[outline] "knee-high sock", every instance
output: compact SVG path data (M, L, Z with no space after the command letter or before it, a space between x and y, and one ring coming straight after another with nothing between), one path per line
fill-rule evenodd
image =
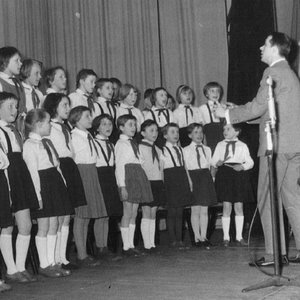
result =
M7 272L10 276L18 271L15 263L13 255L12 240L12 235L6 234L1 234L0 238L1 252L5 263L7 268Z
M25 264L27 256L29 246L30 242L30 235L25 236L25 235L18 234L16 241L16 262L17 270L20 272L25 271Z
M63 263L61 261L60 253L61 243L61 232L57 232L57 236L55 250L55 263L57 264L59 264Z
M201 240L203 241L207 239L207 234L208 220L208 216L206 215L201 215L200 220L200 228Z
M243 228L244 222L244 216L235 216L235 220L236 232L236 240L239 241L243 238L242 235Z
M100 219L96 219L94 223L94 231L96 246L99 248L103 248L104 246L104 239L103 234L104 230L103 227L104 225L103 218L98 218Z
M57 237L57 235L47 235L47 255L48 261L50 265L54 265L55 263L55 249Z
M144 248L146 249L150 249L151 248L150 239L150 219L142 218L141 223L141 231L144 244Z
M134 237L136 225L134 224L129 224L129 240L130 248L134 248Z
M230 217L222 217L222 222L223 236L223 240L230 240L229 234L230 222Z
M200 231L200 222L199 215L195 214L195 216L192 212L191 219L191 223L194 235L195 242L199 241L201 240Z
M70 263L69 262L66 257L66 253L68 240L69 232L69 225L65 226L66 225L63 225L61 231L60 251L60 257L61 263L66 264Z
M120 227L122 240L123 242L123 250L127 251L127 249L128 251L130 247L129 240L129 227Z
M167 220L167 225L168 229L169 241L170 243L175 242L176 242L175 222L176 220L176 209L174 208L170 208L168 209Z
M178 242L182 241L182 235L183 233L182 234L183 217L183 208L177 208L176 211L176 239Z
M155 240L156 224L156 219L150 219L149 224L150 222L149 227L149 232L150 246L154 248L155 248Z
M79 259L83 259L87 257L86 248L86 244L85 235L84 230L85 232L85 219L77 217L75 217L74 221L73 232L76 246L77 250L77 255Z
M36 246L39 258L41 268L45 268L49 266L49 264L47 256L47 238L45 237L36 236L35 238Z

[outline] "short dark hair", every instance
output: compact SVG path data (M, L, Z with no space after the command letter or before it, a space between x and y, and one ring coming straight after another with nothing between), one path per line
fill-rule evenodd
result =
M112 81L108 78L100 78L95 82L94 93L94 97L98 97L99 96L98 91L98 89L101 89L104 85L104 84L108 82L112 83Z
M28 137L30 132L33 130L37 122L41 122L46 119L47 114L48 114L46 110L45 109L41 109L37 108L39 109L33 109L28 112L25 118L25 137Z
M279 55L283 57L288 58L291 48L291 39L286 34L279 32L274 32L269 35L271 36L270 43L273 46L277 46L277 47L279 51Z
M66 75L66 73L65 69L61 66L57 66L46 70L44 75L45 81L47 86L49 87L51 86L51 82L53 82L57 71L60 70L62 70Z
M157 92L160 92L158 91L162 90L164 91L168 94L167 90L163 87L158 87L154 89L153 89L150 100L151 100L152 105L155 105L156 100L156 96Z
M5 92L0 92L0 108L2 104L3 103L8 100L11 99L13 99L19 102L19 100L17 96L15 94L7 92L3 91Z
M4 47L0 48L0 71L4 71L7 67L11 58L15 55L18 54L21 56L21 54L17 48L9 46Z
M150 119L146 120L141 124L141 132L145 131L145 129L153 125L156 125L158 128L158 125L154 120Z
M153 89L151 88L149 88L145 90L144 95L144 99L147 98L151 97L152 93L153 93Z
M131 89L133 89L136 93L137 91L137 89L131 84L126 83L122 85L119 91L119 100L121 100L121 101L125 99L129 94Z
M129 120L133 120L137 121L136 117L132 115L128 114L124 114L126 115L121 115L123 116L118 117L117 122L117 126L119 130L120 128L120 126L124 126L127 121Z
M223 96L223 87L217 82L210 82L206 84L203 89L203 93L206 98L207 98L207 94L209 89L214 88L219 88L220 96L219 100L221 100Z
M172 122L170 123L169 123L162 127L161 131L162 131L163 136L165 136L168 132L169 129L173 127L178 128L179 130L179 128L178 124Z
M203 125L199 123L192 123L188 125L187 129L187 133L190 134L192 133L195 128L202 128L203 131Z
M24 61L23 59L22 65L20 71L20 77L23 81L29 77L33 66L34 64L39 65L42 70L42 62L39 61L34 59L25 59Z
M94 118L93 122L92 123L92 130L94 135L96 135L98 129L102 121L102 120L106 119L110 121L111 121L112 125L113 123L114 122L112 117L108 114L102 114Z
M223 127L225 127L227 125L231 125L232 126L234 130L238 132L238 135L240 135L242 131L242 127L240 123L235 123L237 124L224 124Z
M69 116L69 121L72 126L75 126L78 121L80 120L82 115L84 111L89 111L91 114L91 110L88 107L84 106L78 106L71 109Z
M180 97L181 93L188 91L190 91L192 94L192 99L191 103L194 104L195 98L195 94L192 88L187 85L181 85L177 88L176 93L176 101L179 103L181 103L181 101Z
M79 88L80 84L80 80L84 80L89 76L95 76L97 79L97 74L91 69L82 69L77 73L76 78L76 87Z
M51 118L54 118L57 114L57 108L59 104L62 100L63 98L67 98L69 102L69 104L71 104L70 99L67 95L60 93L51 93L47 95L43 104L43 108L49 113Z

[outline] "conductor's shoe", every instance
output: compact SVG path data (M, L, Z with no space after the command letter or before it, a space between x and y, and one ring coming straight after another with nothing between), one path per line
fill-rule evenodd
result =
M257 266L258 267L273 267L274 265L274 260L265 260L264 256L263 258L262 256L261 258L255 261L250 262L249 265L249 266L253 267ZM289 261L286 255L282 255L284 256L281 256L281 261L282 265L288 265L289 263Z
M300 253L298 253L298 254L294 256L289 258L289 262L292 263L298 263L296 264L300 263Z

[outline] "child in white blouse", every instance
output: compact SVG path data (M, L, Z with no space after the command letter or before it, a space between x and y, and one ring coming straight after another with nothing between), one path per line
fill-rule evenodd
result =
M47 277L57 277L70 275L71 271L62 269L61 266L56 265L55 258L55 250L57 238L58 216L66 215L66 208L65 204L68 200L68 194L64 178L59 167L59 158L56 150L50 140L44 137L49 136L51 127L50 120L50 116L45 110L39 109L29 111L25 119L25 128L28 138L24 144L23 156L28 168L33 181L36 193L39 201L40 209L34 214L37 219L38 225L38 231L36 237L36 245L39 257L40 264L39 273Z
M185 147L183 150L187 168L189 172L193 185L193 191L192 191L194 202L191 208L191 222L194 234L195 246L208 248L212 245L207 239L208 215L208 207L217 203L217 198L213 181L210 170L211 168L211 149L203 144L203 126L198 123L192 123L187 128L187 133L192 141L189 146Z
M20 75L22 80L22 85L25 93L26 99L26 112L32 109L41 108L44 100L44 96L38 88L41 77L41 73L42 63L36 60L32 59L27 59L22 62L22 66L20 71Z
M143 214L141 222L141 231L144 243L144 247L147 251L155 248L155 237L156 217L157 207L165 205L165 197L163 179L163 172L160 161L161 151L158 147L154 144L157 138L158 134L158 127L154 120L147 120L141 124L141 134L143 138L139 145L140 152L144 159L142 166L144 170L151 185L151 188L154 200L153 202L148 204L142 205L142 210Z
M76 208L75 207L74 229L74 236L77 249L78 264L81 266L95 266L99 264L99 261L87 254L86 248L88 227L91 218L95 219L94 233L97 234L95 227L101 224L96 220L107 216L107 211L104 203L102 191L99 182L96 166L97 158L99 154L94 140L88 130L92 127L92 119L91 112L87 106L77 106L71 110L69 117L69 122L75 127L72 131L72 141L74 149L74 160L78 167L84 187L85 196L87 204Z
M137 90L133 85L129 84L125 84L121 86L119 93L119 100L121 101L120 105L117 110L117 117L118 117L125 114L132 114L137 120L137 132L138 134L141 130L141 125L144 121L144 117L142 113L139 109L134 106L136 104L137 98Z
M66 72L63 67L59 66L46 70L44 75L47 87L46 93L47 95L51 93L62 93L66 94L67 85L67 81Z
M76 88L75 92L71 93L69 97L71 101L71 107L74 108L74 107L82 105L83 106L87 106L91 111L95 111L93 96L93 91L95 86L96 78L97 80L97 75L93 70L89 69L81 69L78 73L76 77Z
M135 225L138 207L140 203L149 203L153 201L153 198L150 184L144 171L141 166L142 160L138 147L132 139L136 132L136 118L132 115L128 114L122 116L117 119L117 125L121 133L120 137L115 146L116 160L116 171L115 171L117 183L120 190L121 201L123 202L123 216L121 222L121 232L123 244L123 253L126 255L131 255L139 252L134 246L134 241Z
M151 101L153 105L152 107L145 116L145 120L150 119L154 120L158 125L159 130L159 134L157 139L156 141L156 145L161 148L164 146L165 142L161 129L167 124L168 124L174 121L173 112L169 109L166 107L168 99L168 93L165 88L161 87L158 87L153 90L151 97Z
M192 88L186 85L181 85L177 88L176 95L176 99L179 104L178 108L173 112L174 118L174 122L178 124L179 127L180 141L181 146L184 147L190 144L190 139L187 132L187 125L194 123L203 123L199 108L193 106L195 99L195 94Z
M252 200L251 193L251 189L249 175L247 171L253 167L254 163L250 155L247 145L239 140L237 139L242 129L236 124L228 124L224 126L223 134L225 139L217 144L212 160L212 164L217 170L215 181L217 195L219 201L223 202L223 215L222 219L223 235L223 243L225 247L228 247L230 240L229 234L230 222L230 218L233 205L235 212L236 240L239 246L246 246L247 244L242 235L244 220L243 207L243 203Z
M61 93L52 93L47 95L44 103L44 107L51 117L51 126L50 139L57 150L60 160L60 166L63 175L66 181L69 197L66 203L65 202L67 215L58 217L58 223L57 239L55 257L56 263L61 264L64 269L73 269L77 267L66 259L66 253L69 231L70 215L74 215L74 208L81 206L86 204L85 196L82 181L76 164L73 159L74 151L71 139L71 134L67 126L64 122L68 119L70 111L70 99L65 95Z

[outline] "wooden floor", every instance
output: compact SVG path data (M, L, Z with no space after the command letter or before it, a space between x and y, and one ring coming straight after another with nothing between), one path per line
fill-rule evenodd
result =
M250 285L264 281L270 277L264 274L257 269L247 265L251 257L260 255L264 249L262 239L256 238L249 249L233 246L225 249L220 246L207 250L192 248L185 250L171 249L166 246L161 246L159 254L130 258L124 258L118 261L104 260L101 266L94 268L77 270L69 278L48 279L39 276L39 282L27 285L18 284L13 286L14 290L0 295L1 299L23 300L28 299L48 300L53 299L70 299L74 300L81 299L107 299L120 300L129 299L133 300L138 299L148 300L165 299L201 299L205 300L214 299L276 299L280 300L293 299L300 299L300 287L271 287L242 294L242 289ZM300 265L290 265L283 269L283 275L296 280L294 281L300 284ZM271 267L264 271L273 272ZM293 245L291 251L295 250Z

